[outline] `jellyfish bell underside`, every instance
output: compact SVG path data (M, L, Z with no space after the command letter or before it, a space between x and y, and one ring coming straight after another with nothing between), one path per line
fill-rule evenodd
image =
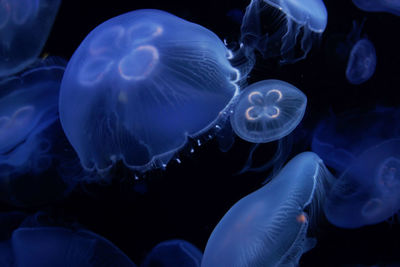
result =
M321 197L322 187L327 172L320 158L312 152L305 152L298 155L286 164L279 174L263 187L238 201L224 216L213 231L207 243L202 262L202 267L215 266L293 266L297 264L302 254L312 248L315 244L315 239L306 237L309 224L309 215L303 210L310 206L310 216L316 215L311 207L315 207L315 200Z
M369 12L386 12L390 13L394 15L400 16L400 1L396 0L384 0L380 1L370 0L353 0L354 5L355 5L360 9Z
M232 127L237 135L244 140L255 143L262 143L271 142L283 138L292 132L300 122L304 115L308 98L298 89L289 83L277 80L265 80L253 84L246 88L241 93L233 109L233 113L230 118Z
M357 228L366 225L376 224L384 221L394 215L400 208L400 139L392 139L373 146L357 157L347 169L333 185L328 194L324 209L325 214L328 220L334 225L343 228Z
M76 151L84 168L88 170L107 170L117 161L121 160L130 169L145 171L152 167L167 163L170 159L187 141L187 137L195 137L214 127L239 91L235 82L239 77L238 71L231 66L227 58L228 50L215 34L199 25L186 21L166 12L155 10L136 10L108 20L93 30L86 38L75 52L68 65L62 83L60 95L60 119L67 137Z
M353 47L350 53L349 59L346 70L346 77L349 82L353 84L360 84L366 81L371 78L375 71L376 63L376 54L374 46L371 41L365 38L358 41Z

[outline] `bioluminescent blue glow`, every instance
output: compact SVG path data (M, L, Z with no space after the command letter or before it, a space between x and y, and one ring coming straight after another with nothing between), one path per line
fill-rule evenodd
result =
M324 209L327 219L336 226L346 228L356 228L364 225L375 224L383 221L394 215L400 208L400 139L391 139L372 147L357 157L334 184L328 194Z
M298 89L289 83L277 80L265 80L253 84L246 88L241 93L231 115L231 125L237 135L244 140L255 143L264 143L274 141L283 137L291 133L300 122L304 115L308 98Z
M391 13L395 15L400 16L400 1L398 0L383 0L379 1L373 0L353 0L354 5L355 5L360 9L369 12L386 12Z
M376 65L376 54L374 46L370 40L364 38L358 41L353 47L350 53L349 59L346 70L346 77L349 82L353 84L360 84L368 80L374 74Z
M0 77L14 74L22 70L37 59L46 41L58 10L61 0L34 0L30 1L24 0L2 0L0 3Z
M327 24L327 10L322 0L252 0L245 12L241 29L242 37L242 41L245 45L262 53L265 58L280 56L282 57L282 63L290 63L305 58L312 46L313 38L317 37L323 33ZM297 56L294 49L298 40L300 43L300 48L303 52ZM272 22L267 25L262 24L262 18L265 15ZM263 31L263 27L272 27L268 33ZM282 16L277 16L276 12L280 12Z
M59 90L66 63L62 60L50 58L39 62L31 69L21 75L5 79L0 82L0 133L0 183L1 199L17 205L32 204L46 195L42 192L47 188L46 183L54 185L47 176L40 175L51 167L53 160L53 143L63 138L55 135L63 133L58 125L58 100ZM57 192L56 188L52 188L50 192ZM56 177L52 177L51 181L57 181Z
M127 167L136 170L147 170L153 165L157 166L167 163L176 151L186 144L188 136L197 136L216 125L238 90L235 82L239 77L238 71L231 66L228 60L229 51L215 34L199 25L186 21L168 13L157 10L137 10L108 20L93 30L80 45L69 62L62 83L60 95L60 118L64 131L77 153L85 169L107 170L117 161L122 160Z
M312 151L318 154L323 160L326 165L334 169L338 176L349 166L354 159L367 149L388 139L399 137L399 129L396 125L400 114L400 109L391 107L378 107L373 110L363 112L358 110L337 115L331 114L331 116L320 121L314 131L311 145Z
M168 267L172 266L187 267L200 267L202 256L202 252L196 247L190 243L184 240L170 240L159 243L155 246L148 254L140 266L143 267Z
M202 262L202 267L215 266L226 267L239 266L296 266L303 253L314 247L316 240L306 236L309 225L309 217L317 216L316 203L323 200L323 194L329 173L318 156L311 152L305 152L298 155L285 165L278 175L260 189L246 196L237 202L224 216L213 231L207 243ZM304 212L307 207L308 214Z

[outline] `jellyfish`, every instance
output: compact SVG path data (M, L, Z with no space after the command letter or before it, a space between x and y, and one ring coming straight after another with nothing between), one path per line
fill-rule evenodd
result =
M278 80L265 80L253 84L246 88L241 93L233 109L233 114L231 114L231 125L237 135L244 140L255 143L264 143L274 141L283 138L292 132L300 122L304 115L306 107L307 99L305 95L298 89L291 84Z
M163 267L175 266L184 267L200 267L202 256L202 252L192 244L184 240L175 239L162 242L155 246L149 253L144 260L140 266L143 267L150 267L154 266Z
M1 266L8 267L17 266L21 267L30 266L50 267L57 266L111 266L132 267L136 266L124 253L107 239L81 227L76 224L67 226L67 223L56 220L45 213L40 212L31 216L27 216L19 225L14 225L14 228L9 227L9 235L8 239L0 240L0 264L3 258L5 263L13 263ZM13 212L2 214L1 219L7 218L10 222L10 216L14 222L20 219L21 215ZM4 224L0 221L0 225Z
M40 53L46 41L58 10L61 0L37 0L33 1L21 0L2 0L0 3L0 77L8 76L19 72L35 61Z
M99 173L107 173L118 160L131 170L143 172L156 167L165 166L175 153L187 143L188 137L195 138L207 132L220 128L218 123L226 117L226 111L237 94L238 88L235 82L240 75L237 69L233 68L228 61L229 51L215 34L199 25L184 20L166 12L158 10L137 10L110 19L96 28L88 35L75 52L67 66L60 90L60 120L67 137L79 156L82 166L87 170L95 170Z
M307 236L309 226L314 225L315 219L318 215L318 203L323 203L325 190L329 188L330 176L321 159L315 154L311 152L305 152L298 155L288 162L278 175L263 187L239 200L223 217L213 231L207 243L202 262L202 267L215 266L296 266L302 254L314 247L316 243L315 239Z
M363 38L356 43L351 50L346 70L346 77L349 82L353 84L360 84L366 81L371 78L375 71L376 63L376 54L374 46L372 42L365 38Z
M327 218L334 226L345 228L357 228L366 225L376 224L382 222L395 214L400 208L400 139L396 138L387 140L368 149L353 161L351 165L347 168L337 181L334 182L331 189L328 193L327 199L324 206L324 211Z
M281 57L281 63L291 63L305 58L312 46L313 40L319 37L325 30L327 23L327 10L322 0L303 0L299 1L289 0L252 0L246 10L241 28L241 39L243 44L250 50L254 49L260 52L264 58ZM300 49L300 54L295 51ZM297 41L301 43L296 45Z
M387 12L395 15L400 16L400 1L398 0L384 0L380 1L366 0L353 0L353 4L357 6L360 9L364 11L371 12Z
M398 119L400 115L400 109L391 107L385 107L379 106L372 110L366 111L356 110L335 115L333 113L328 117L320 121L314 130L311 145L312 151L316 153L323 159L325 164L334 170L338 176L351 164L351 162L367 149L382 142L387 139L400 137L400 128L396 127Z
M56 143L62 139L62 131L58 119L58 98L60 85L66 62L59 58L48 58L37 62L31 68L18 76L10 77L0 82L0 190L0 199L15 205L29 205L45 201L46 196L57 197L64 186L57 178L51 175L42 175L54 165Z

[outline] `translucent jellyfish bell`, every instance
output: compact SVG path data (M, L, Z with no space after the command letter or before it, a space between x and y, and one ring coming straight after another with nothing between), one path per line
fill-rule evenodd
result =
M324 3L320 0L252 0L246 11L241 28L242 38L242 42L249 47L257 50L262 53L265 58L277 56L282 56L282 63L290 63L304 58L312 47L313 36L318 36L324 32L327 24L327 11ZM302 55L296 55L294 50L297 40L301 35L300 48L302 51ZM276 16L276 10L279 10L285 18L282 23L282 19ZM275 9L263 17L263 13L271 8ZM269 32L263 32L264 27L271 28ZM262 22L262 20L268 20L268 22ZM272 30L274 25L276 29Z
M168 267L172 266L187 267L200 267L202 256L202 252L196 247L190 243L184 240L172 240L164 241L156 245L148 254L140 266L143 267Z
M400 208L400 139L391 139L374 146L367 150L358 157L353 162L333 185L329 193L324 207L324 211L328 220L336 226L346 228L356 228L364 225L375 224L383 221L394 215Z
M207 243L202 262L202 267L217 266L223 267L240 266L296 266L302 254L315 246L316 240L306 236L309 225L309 220L317 215L315 210L319 201L323 201L323 194L328 173L320 158L312 152L305 152L296 156L281 170L279 174L263 187L238 201L224 216L213 231ZM304 209L308 209L308 215Z
M127 167L136 170L147 170L153 165L166 164L177 150L187 142L187 138L197 136L212 128L224 115L226 108L237 93L238 88L235 82L239 77L238 71L230 65L228 60L229 52L222 42L215 34L199 25L186 21L166 12L155 10L137 10L108 20L93 30L80 45L69 62L62 83L60 95L60 119L66 135L78 154L84 169L108 170L117 160L122 160Z
M363 38L356 43L353 47L350 53L349 59L346 70L346 77L349 82L353 84L360 84L366 81L371 78L375 71L376 63L376 55L375 48L372 42L365 38Z
M231 125L237 135L248 142L260 143L270 142L281 138L291 133L300 122L304 115L308 98L298 89L289 83L277 80L265 80L253 84L246 88L242 92L239 97L231 115Z
M353 0L354 5L355 5L360 9L369 12L388 12L398 16L400 16L400 1L398 0L383 0L379 1L373 0Z
M20 71L36 60L42 49L46 41L58 10L61 0L2 0L0 3L0 77L10 75Z

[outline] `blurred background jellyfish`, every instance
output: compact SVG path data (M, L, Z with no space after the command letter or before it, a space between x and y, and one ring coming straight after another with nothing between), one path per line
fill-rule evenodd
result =
M360 84L366 81L371 78L375 71L376 63L376 54L374 46L372 42L365 38L358 41L353 47L350 54L346 70L346 77L349 82L353 84Z
M316 246L316 240L306 236L310 225L318 215L318 205L324 201L324 193L329 185L331 178L322 161L317 155L311 152L305 152L298 155L288 162L278 175L262 188L248 195L237 202L224 216L213 231L207 243L202 262L202 267L215 266L296 266L302 254Z
M360 9L369 12L387 12L395 15L400 16L400 1L398 0L383 0L379 1L371 0L353 0L354 5L355 5Z
M32 1L22 0L0 0L0 77L12 75L22 70L37 59L46 41L58 10L61 0L36 0Z
M383 221L394 215L400 208L400 139L390 139L372 147L357 157L334 184L328 194L324 209L327 219L335 226L346 228L356 228L365 225L375 224Z
M7 218L11 215L13 224L8 220L8 235L4 235L0 242L0 262L5 263L1 267L10 267L14 266L23 267L37 267L72 266L83 267L110 266L132 267L136 266L123 252L108 240L90 231L84 229L76 224L67 226L66 223L62 223L51 218L46 214L40 212L21 221L21 214L10 213L2 214L1 219ZM16 224L19 220L20 224ZM0 221L0 225L4 224Z
M325 30L327 23L327 10L322 0L252 0L246 10L241 28L241 42L250 50L257 50L262 54L264 58L277 57L281 56L281 63L291 63L305 58L312 46L313 40L321 35Z
M58 197L65 188L61 180L57 179L56 172L52 167L55 161L57 147L63 135L58 119L58 98L60 85L66 62L58 58L47 58L36 63L32 69L28 70L21 75L5 79L0 82L0 200L19 206L40 204L48 198ZM48 171L47 175L43 174Z
M186 21L166 12L155 10L136 10L108 20L93 30L81 44L72 57L68 65L62 82L60 94L60 119L66 135L79 156L81 163L86 170L96 170L104 174L118 161L122 161L124 165L133 170L144 171L154 167L165 166L171 158L187 141L188 137L196 137L211 129L222 128L217 124L224 119L227 108L237 94L238 88L235 82L240 77L239 73L228 61L229 51L215 34L199 25Z
M231 125L236 134L241 138L247 141L255 143L264 143L274 141L283 138L292 132L300 122L304 115L307 102L307 98L299 89L288 83L278 80L265 80L253 84L242 91L234 107L231 116Z
M332 113L330 116L320 121L314 130L311 145L312 151L318 154L324 161L327 166L334 170L338 177L352 162L356 158L367 149L388 139L400 137L400 129L397 125L400 114L400 109L393 107L378 107L374 109L367 111L356 110L336 115Z
M196 247L190 243L184 240L175 239L162 242L158 244L149 252L144 260L140 266L143 267L168 267L172 266L181 267L200 267L202 256L202 252Z

